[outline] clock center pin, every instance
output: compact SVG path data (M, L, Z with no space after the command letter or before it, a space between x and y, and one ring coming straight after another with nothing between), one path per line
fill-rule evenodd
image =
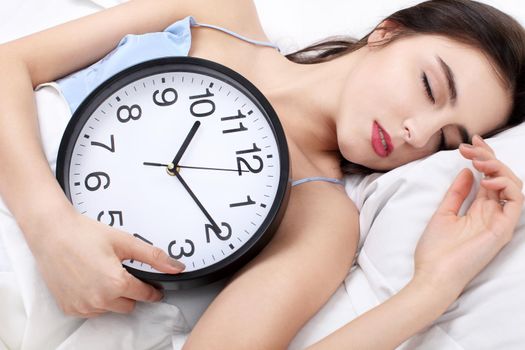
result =
M180 167L175 167L175 165L173 163L169 163L166 169L167 173L171 176L175 176L176 171L177 173L180 172Z

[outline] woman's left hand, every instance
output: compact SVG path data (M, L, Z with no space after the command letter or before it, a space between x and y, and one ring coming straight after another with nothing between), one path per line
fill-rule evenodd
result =
M415 266L414 279L433 284L437 288L450 290L457 297L466 286L497 254L512 238L515 227L519 219L524 200L522 192L523 183L508 167L496 158L494 152L479 136L474 136L472 145L461 145L460 152L464 157L473 161L474 167L485 175L481 182L479 191L471 206L464 216L458 216L458 211L471 190L473 178L471 170L463 169L454 181L428 225L417 246L415 254Z

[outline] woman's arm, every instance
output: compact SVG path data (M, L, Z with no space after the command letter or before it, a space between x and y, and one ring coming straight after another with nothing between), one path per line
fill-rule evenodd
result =
M355 254L359 234L357 209L340 186L326 183L309 183L292 188L290 200L284 219L276 235L268 245L253 261L240 271L212 303L194 328L184 347L185 350L194 349L202 350L209 349L285 349L304 324L315 314L337 289L348 274Z
M27 68L33 87L45 82L52 81L85 67L95 62L112 50L125 35L161 31L174 22L187 16L191 15L202 21L208 21L214 24L237 28L245 21L241 21L242 11L234 11L240 8L246 7L246 1L240 0L223 0L219 2L208 0L133 0L123 4L43 31L8 43L0 46L1 58L7 53L24 63Z
M130 258L148 263L160 271L168 273L180 272L181 268L160 249L156 249L126 234L79 215L68 202L50 170L41 147L33 89L38 84L56 79L83 67L101 58L112 49L125 34L162 30L171 23L190 14L219 22L231 19L230 9L242 0L230 0L219 3L209 0L135 0L117 7L49 29L39 33L0 45L0 146L0 194L20 226L35 257L44 279L63 310L72 315L93 316L109 310L119 312L131 312L135 300L153 301L161 298L161 293L150 286L132 277L121 267L121 261Z
M472 160L475 168L485 174L486 178L481 181L481 187L475 200L464 216L458 216L459 209L468 195L473 184L473 177L470 171L463 170L452 184L421 238L415 251L415 270L413 280L393 297L343 327L311 347L312 350L348 348L357 349L393 349L438 318L459 295L466 286L498 253L511 239L523 206L522 181L513 174L511 170L498 160L488 145L479 137L474 137L473 141L474 147L461 146L460 150L464 157Z

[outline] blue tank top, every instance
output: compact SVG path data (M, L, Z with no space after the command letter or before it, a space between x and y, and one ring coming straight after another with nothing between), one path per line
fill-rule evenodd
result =
M189 16L172 24L163 31L138 35L126 35L119 43L116 48L99 61L79 71L60 79L56 82L72 113L74 113L83 100L104 81L123 70L139 63L153 59L174 56L187 56L191 46L191 27L204 27L216 29L255 45L271 47L279 50L275 44L250 39L224 28L208 24L197 23L193 17ZM323 177L312 177L291 182L293 186L312 181L323 181L343 185L343 180Z

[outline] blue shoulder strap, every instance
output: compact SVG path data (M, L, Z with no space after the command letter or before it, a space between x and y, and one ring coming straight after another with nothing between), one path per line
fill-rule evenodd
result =
M274 44L249 39L224 28L206 24L198 24L193 17L189 16L172 24L163 31L138 35L126 35L119 43L116 48L101 60L88 67L70 75L58 80L57 83L73 114L82 101L98 86L112 76L125 69L142 62L157 58L179 56L187 56L191 46L191 26L198 26L216 29L253 44L277 48Z
M339 179L326 177L308 177L310 178L305 178L297 180L292 182L291 187L314 181L320 181L332 183L342 185L344 185L344 181Z

